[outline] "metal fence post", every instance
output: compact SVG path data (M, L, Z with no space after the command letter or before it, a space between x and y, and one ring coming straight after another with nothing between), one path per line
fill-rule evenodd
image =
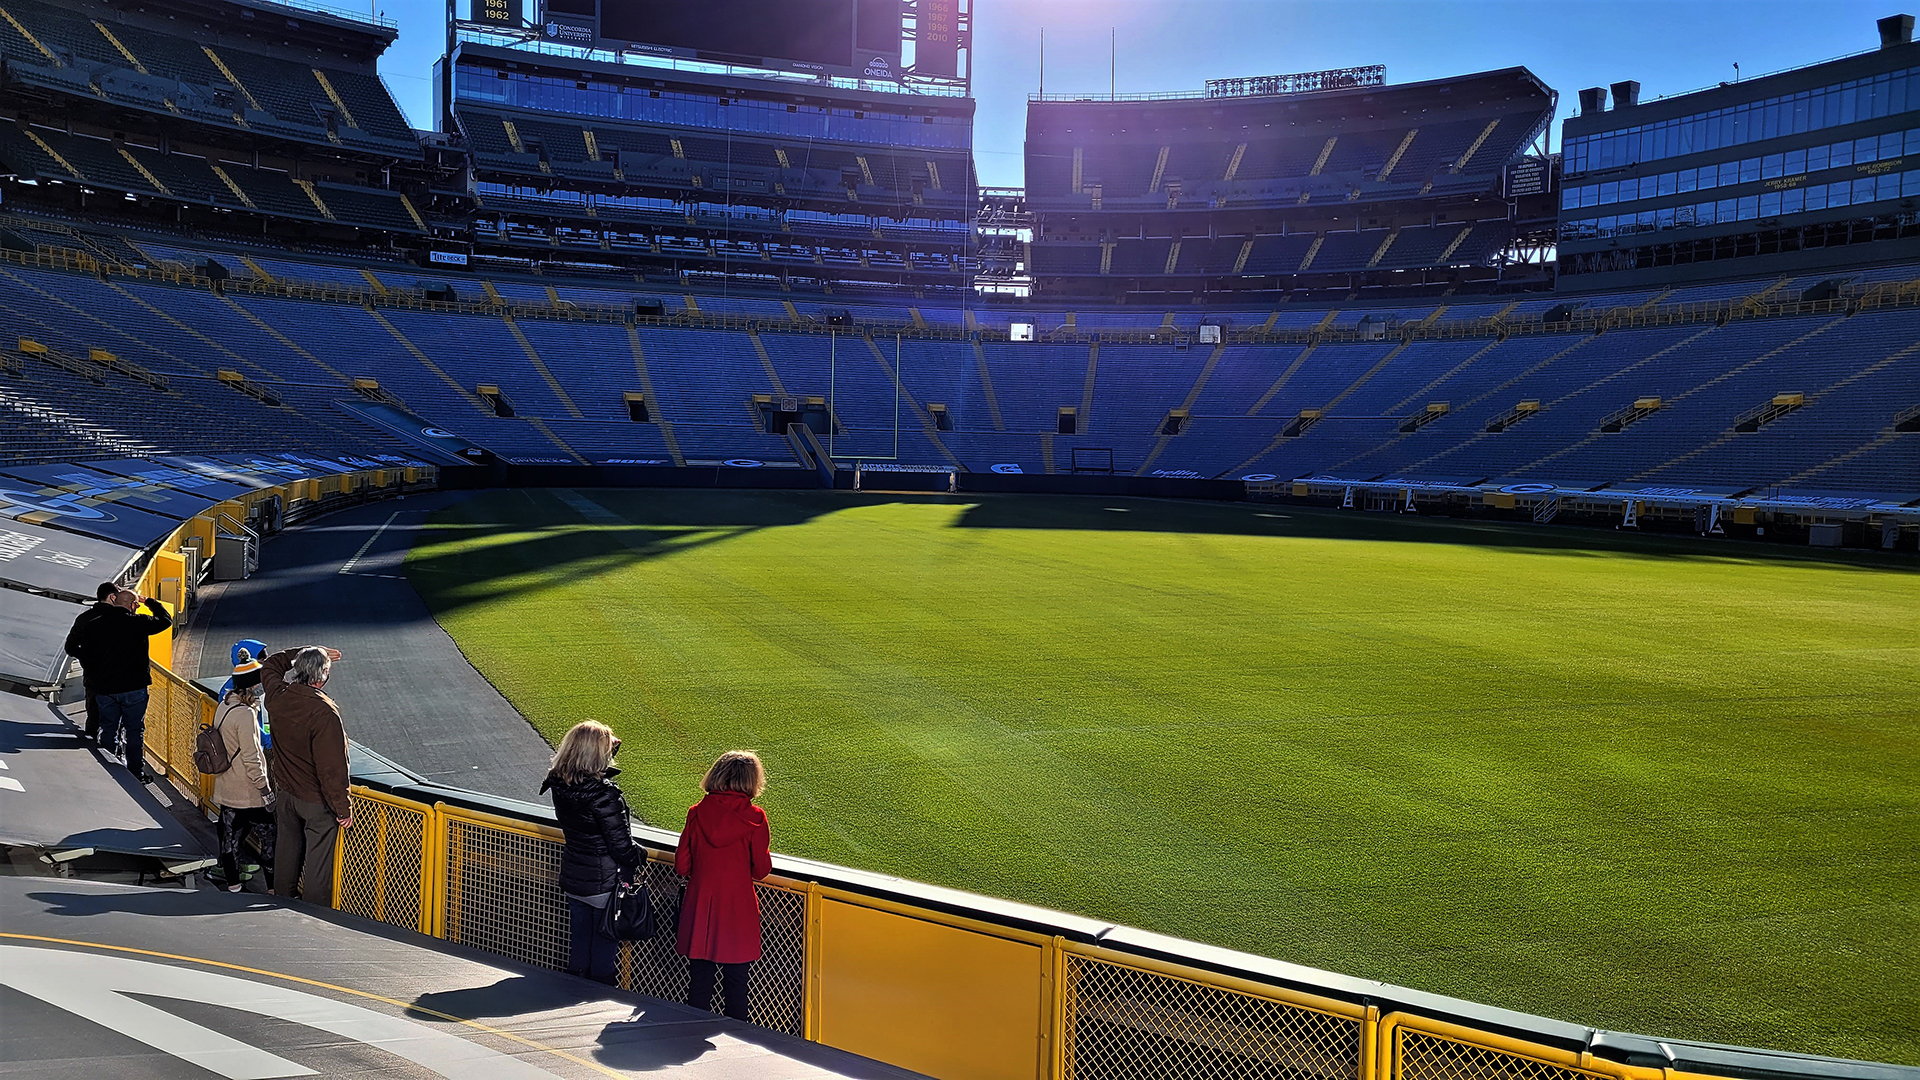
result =
M823 890L820 883L810 881L805 884L805 919L803 939L803 1037L810 1041L819 1041L820 1025L822 912L824 904Z

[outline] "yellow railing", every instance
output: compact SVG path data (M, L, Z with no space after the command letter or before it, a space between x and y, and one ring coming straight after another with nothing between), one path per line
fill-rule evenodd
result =
M940 904L870 894L833 884L775 876L759 885L764 956L752 969L750 1014L755 1023L946 1080L1302 1080L1682 1080L1677 1071L1633 1066L1405 1011L1382 1015L1378 1006L1068 938L969 909L957 893ZM556 970L567 964L567 913L557 883L562 834L549 824L436 801L433 805L355 785L355 823L340 845L337 908ZM673 921L680 889L664 839L653 838L645 873L660 915L660 937L623 946L617 971L622 988L679 1001L686 989L686 962L673 951Z
M201 724L212 722L215 703L206 691L155 662L150 665L152 679L145 721L145 747L148 759L182 792L194 794L202 807L210 806L211 789L210 778L203 777L194 766L192 759L195 740Z

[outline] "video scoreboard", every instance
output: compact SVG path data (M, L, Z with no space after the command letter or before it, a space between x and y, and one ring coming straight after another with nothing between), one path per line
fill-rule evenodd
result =
M541 40L580 47L863 79L900 80L904 32L902 0L471 0L474 22L491 26L520 22L523 4L539 6L531 31ZM918 0L916 14L919 41L915 74L958 76L957 50L960 33L959 0Z

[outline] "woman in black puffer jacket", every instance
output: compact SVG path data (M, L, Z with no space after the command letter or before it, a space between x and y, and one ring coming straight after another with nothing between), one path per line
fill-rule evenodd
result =
M631 871L643 861L644 854L631 838L629 810L624 795L612 779L620 771L611 764L620 743L607 726L591 720L576 724L563 739L540 791L551 792L558 822L564 836L559 882L569 909L571 936L569 973L614 985L618 943L598 932L603 913L621 871Z

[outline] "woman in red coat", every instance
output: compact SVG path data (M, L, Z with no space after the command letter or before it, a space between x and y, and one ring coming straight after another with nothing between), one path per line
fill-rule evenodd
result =
M725 1015L742 1021L748 1019L748 981L750 964L761 956L760 913L754 882L771 872L770 835L766 814L753 801L765 787L764 767L755 753L730 750L719 758L703 779L704 799L690 809L676 853L676 871L687 878L677 933L677 950L689 959L688 1005L710 1010L717 970L722 982Z

